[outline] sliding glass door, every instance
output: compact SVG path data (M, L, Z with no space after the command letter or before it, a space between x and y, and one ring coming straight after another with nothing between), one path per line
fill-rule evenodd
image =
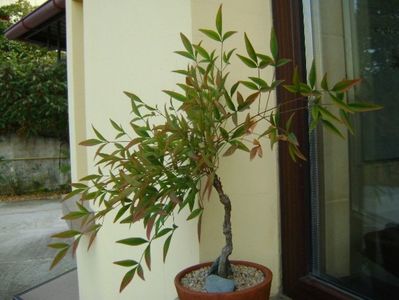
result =
M325 130L320 130L314 134L311 140L311 154L312 236L312 274L340 288L369 299L399 299L399 0L309 0L303 2L307 62L316 61L319 75L327 72L332 81L346 77L361 78L363 83L349 96L353 99L377 103L385 107L382 111L367 113L353 119L355 136L345 132L345 141Z

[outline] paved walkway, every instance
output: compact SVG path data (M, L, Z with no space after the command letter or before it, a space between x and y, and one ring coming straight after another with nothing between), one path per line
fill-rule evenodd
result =
M53 200L40 200L38 201L8 202L0 202L0 300L10 300L14 294L18 294L37 285L69 270L75 267L75 262L69 255L54 269L50 273L48 270L53 257L56 250L48 249L47 245L50 241L49 235L66 229L66 223L60 219L62 214L60 202Z

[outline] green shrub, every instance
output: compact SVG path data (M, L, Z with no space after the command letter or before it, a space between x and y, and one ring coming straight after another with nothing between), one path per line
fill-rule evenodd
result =
M36 136L54 137L66 140L68 136L67 78L65 61L58 61L56 53L40 47L19 42L10 41L0 34L0 133L16 133L25 135ZM21 0L14 4L0 7L0 31L2 32L14 22L34 8L25 0Z

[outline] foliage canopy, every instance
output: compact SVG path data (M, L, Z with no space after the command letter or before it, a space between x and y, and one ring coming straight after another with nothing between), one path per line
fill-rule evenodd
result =
M57 61L57 54L36 46L6 39L4 35L0 33L0 133L17 133L27 135L36 135L59 138L68 140L68 121L66 65L64 61ZM0 31L2 32L23 16L34 10L27 0L20 0L13 4L0 7Z
M151 270L151 248L154 240L163 239L163 260L166 258L172 238L178 227L175 221L174 215L188 209L188 220L197 219L200 232L204 198L210 195L213 188L217 191L221 202L225 208L225 218L223 232L226 237L226 244L220 257L228 258L232 251L230 213L230 200L221 187L221 180L217 173L221 156L230 156L240 151L248 153L250 160L262 155L263 139L269 139L271 147L278 142L288 143L292 159L305 159L300 150L292 125L295 112L286 109L286 102L276 106L269 99L278 86L294 94L292 101L302 101L304 110L310 108L313 129L319 124L339 135L343 135L336 125L341 124L350 129L350 115L356 112L373 110L379 107L370 104L349 102L345 93L360 80L343 80L334 84L329 83L326 75L319 83L314 65L310 71L307 82L301 82L297 72L285 81L264 77L266 68L272 71L289 63L289 59L279 58L277 38L273 30L270 42L270 54L257 52L254 48L247 34L243 34L247 54L235 54L235 49L225 49L225 41L237 32L223 30L221 7L216 16L215 29L199 29L205 36L219 44L219 48L208 50L201 43L192 43L185 35L181 34L183 49L175 52L189 60L187 68L174 71L183 76L183 80L177 84L178 90L164 90L170 101L163 107L149 105L133 93L125 92L130 100L133 117L127 127L110 120L116 132L115 139L108 139L93 127L95 137L82 142L81 145L97 147L96 155L98 171L81 179L79 183L73 184L74 189L67 197L81 194L81 202L76 202L79 209L63 217L67 220L81 220L81 230L71 230L55 234L54 238L64 239L75 238L72 242L53 243L48 246L59 250L53 262L54 267L69 250L75 251L83 234L90 237L89 248L102 226L103 219L113 211L113 222L130 225L142 225L146 230L146 236L133 236L116 242L124 245L141 247L143 251L140 258L118 261L114 263L128 269L121 283L120 291L124 289L136 274L144 280L144 266ZM234 56L253 71L253 76L231 83L228 70ZM81 204L86 201L92 201L97 209L93 214ZM281 121L281 114L290 114L287 124Z

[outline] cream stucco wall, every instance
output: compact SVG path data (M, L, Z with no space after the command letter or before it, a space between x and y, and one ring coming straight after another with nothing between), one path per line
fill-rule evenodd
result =
M92 137L91 124L110 137L114 135L109 122L109 117L122 124L128 124L130 107L129 99L122 92L126 90L133 91L152 104L163 103L168 99L161 92L162 88L173 88L178 76L170 71L178 66L184 66L185 62L172 52L180 46L179 32L183 31L191 36L191 13L190 2L183 0L161 1L118 1L117 5L112 1L100 0L92 1L86 0L82 5L68 1L69 16L68 33L68 41L76 41L68 49L68 59L72 60L68 71L74 80L74 71L84 76L84 82L72 80L70 84L70 93L76 109L72 108L73 127L83 129L83 120L87 129L84 135ZM143 233L128 226L113 225L110 218L105 221L106 225L99 235L92 250L87 254L85 245L81 246L78 255L78 271L81 300L137 299L175 299L173 280L176 273L184 267L198 262L199 258L197 238L195 237L196 227L194 223L188 223L176 232L167 263L162 263L162 244L153 246L153 271L147 274L145 283L135 277L135 283L119 294L119 285L126 269L116 266L111 262L122 259L137 258L139 250L113 243L117 240ZM84 47L78 44L78 38L72 36L79 28L83 28ZM93 171L92 151L88 151L88 172ZM84 118L80 118L81 110L76 108L84 101ZM79 154L72 160L76 168L79 163ZM83 58L78 56L83 49ZM79 129L74 133L83 134Z
M68 98L70 145L71 167L71 173L72 181L75 182L79 179L87 175L87 152L85 147L78 146L79 142L86 139L86 119L85 86L84 71L85 67L84 60L84 42L83 3L80 1L66 1L66 18L68 26L67 45L67 51L68 57L67 61L68 77Z
M184 66L188 63L171 52L181 48L179 31L196 41L203 38L198 34L197 28L213 27L215 14L221 1L213 0L192 0L148 1L130 0L118 1L117 5L111 1L101 0L84 0L83 4L68 0L68 27L69 91L72 103L71 112L73 121L71 134L76 143L80 136L92 136L91 124L109 137L114 134L109 123L109 118L126 125L129 120L129 101L121 91L133 91L147 101L154 103L164 103L167 99L160 90L167 88L172 89L180 78L169 71ZM113 241L135 235L128 227L111 224L110 220L106 220L106 225L98 237L92 250L87 254L84 245L78 253L78 270L81 300L102 299L129 299L170 300L175 298L173 278L178 271L199 261L212 260L218 256L223 243L221 231L222 209L216 198L212 198L207 204L204 216L202 241L198 246L195 221L187 224L182 216L166 265L161 262L161 247L152 254L157 261L153 263L153 271L146 274L147 282L142 282L138 279L121 294L117 292L124 270L113 265L112 261L134 257L139 254L137 250L114 244ZM264 147L264 158L250 162L247 154L222 159L220 173L226 190L233 202L234 258L254 261L269 266L275 274L271 294L277 293L281 286L277 159L267 143ZM267 52L272 21L270 0L256 0L244 1L230 0L224 2L225 28L241 31L227 46L238 48L238 52L244 53L243 32L248 32L256 49L261 52ZM237 75L253 75L234 57L231 79L238 79ZM77 170L80 163L86 161L86 154L78 150L72 158L72 162ZM93 170L92 151L87 152L87 167L89 172ZM76 170L74 178L82 177ZM75 144L75 150L80 148Z

